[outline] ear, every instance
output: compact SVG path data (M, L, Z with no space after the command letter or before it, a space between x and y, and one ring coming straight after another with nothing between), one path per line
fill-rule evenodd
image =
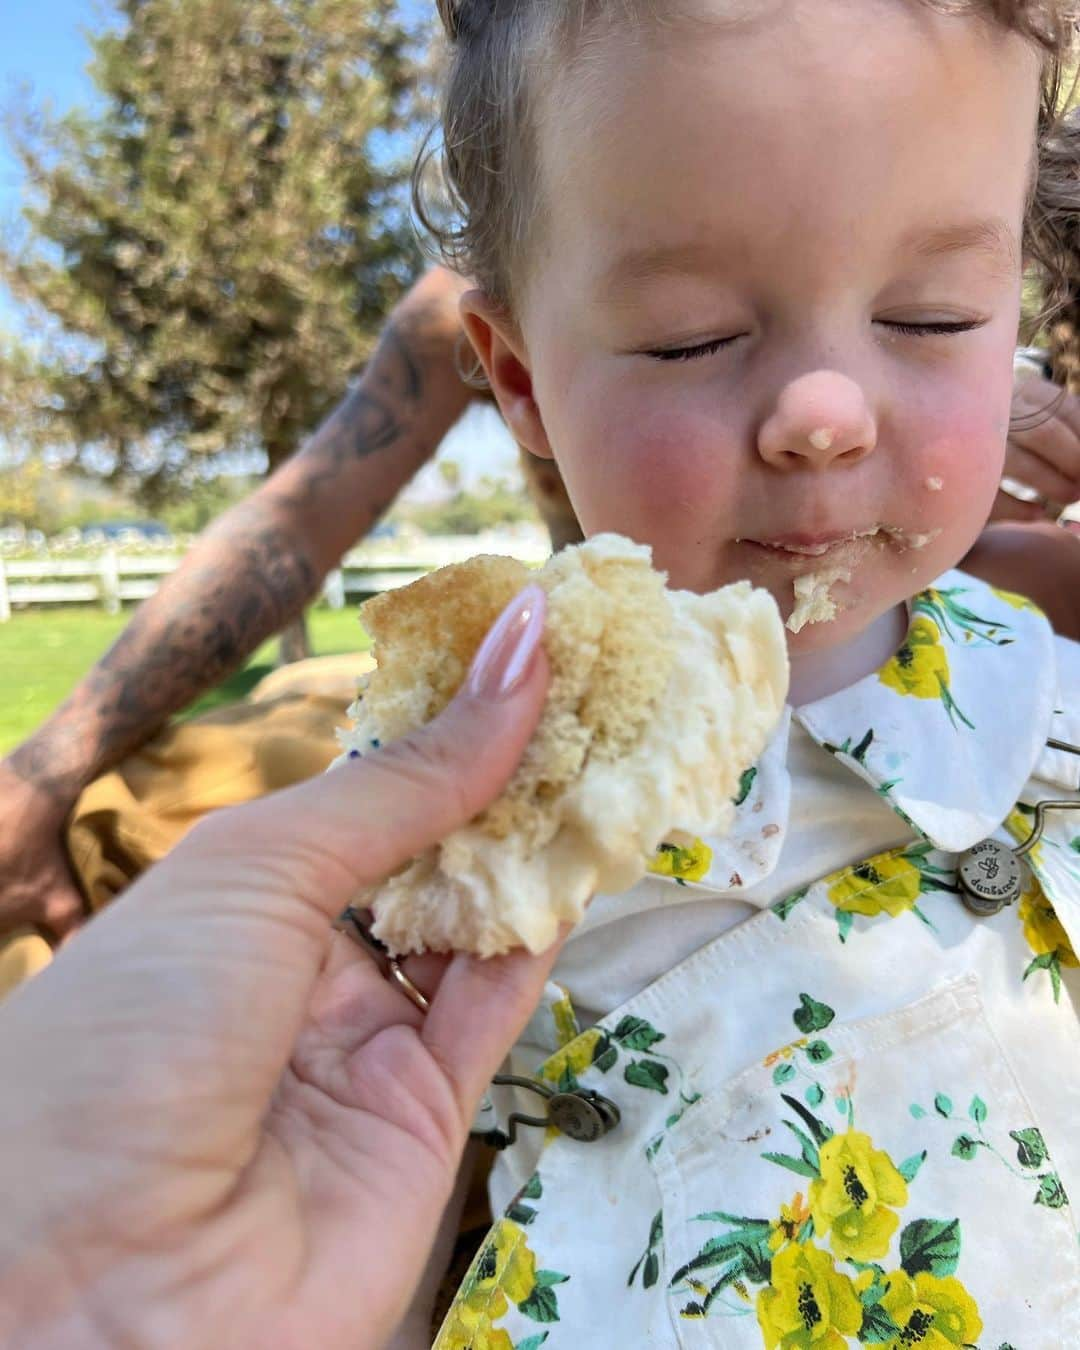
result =
M534 398L527 350L516 324L503 308L495 304L480 289L471 289L460 296L459 307L462 324L483 368L501 412L515 440L533 455L548 459L554 458L539 409Z

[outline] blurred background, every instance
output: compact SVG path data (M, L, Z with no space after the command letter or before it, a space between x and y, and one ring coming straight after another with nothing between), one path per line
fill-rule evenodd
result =
M149 594L208 522L241 497L310 434L364 367L389 311L425 265L410 222L408 176L415 152L433 117L434 9L415 0L43 0L36 6L10 6L0 24L0 505L0 754L34 729L118 635L131 605ZM307 638L313 653L356 650L362 643L353 597L480 549L476 535L543 556L547 541L522 481L515 447L495 410L474 403L361 549L351 553L308 615ZM238 697L273 664L269 643L197 708Z

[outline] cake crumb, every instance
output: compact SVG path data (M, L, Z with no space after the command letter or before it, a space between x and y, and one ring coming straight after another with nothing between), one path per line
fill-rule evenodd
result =
M829 428L818 428L811 432L808 437L810 445L815 449L823 451L830 449L835 439L835 431Z
M931 491L941 491L944 485L944 480L938 476L930 476L925 481L925 487Z
M811 572L794 579L795 606L785 625L792 633L797 633L809 623L827 622L835 617L837 610L836 602L829 596L829 588L837 582L850 580L850 571L838 567L816 572Z

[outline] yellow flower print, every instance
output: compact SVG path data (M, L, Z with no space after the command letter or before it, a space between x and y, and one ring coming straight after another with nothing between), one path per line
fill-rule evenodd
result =
M443 1328L432 1350L516 1350L506 1329L492 1327L488 1318L480 1318L477 1324L465 1321L455 1309L452 1321Z
M862 1323L863 1309L850 1278L837 1270L830 1255L811 1244L793 1244L786 1246L771 1259L771 1282L758 1296L756 1311L766 1350L847 1350L847 1336L857 1333Z
M770 1053L763 1061L763 1067L769 1068L781 1060L791 1059L796 1049L801 1048L808 1043L808 1037L803 1037Z
M802 1193L798 1192L794 1196L790 1206L781 1204L780 1218L770 1226L770 1232L767 1240L770 1250L775 1252L786 1243L794 1241L799 1232L810 1216L809 1206L804 1200Z
M1056 954L1059 965L1069 967L1080 966L1077 956L1052 904L1045 895L1038 881L1033 878L1022 894L1019 905L1019 915L1029 947L1035 955Z
M908 1202L907 1184L885 1151L874 1148L871 1139L865 1133L849 1130L827 1140L820 1150L820 1177L810 1184L809 1201L816 1233L822 1237L831 1231L831 1247L841 1260L871 1261L883 1257L887 1252L892 1235L899 1224L899 1218L889 1206L902 1206Z
M567 1070L575 1076L584 1072L593 1062L595 1048L604 1033L598 1028L591 1028L575 1038L548 1058L540 1068L540 1077L557 1084Z
M1044 614L1039 606L1027 597L1017 593L991 586L991 590L994 595L1016 610L1027 610L1039 615Z
M552 1017L555 1025L556 1037L559 1047L564 1047L577 1037L580 1031L570 998L568 993L564 990L560 998L554 1001L551 1006Z
M524 1229L504 1217L498 1221L462 1287L432 1350L514 1350L513 1343L506 1331L492 1325L507 1313L510 1300L517 1305L529 1297L535 1286L535 1256L526 1244Z
M682 846L663 842L649 865L647 870L655 875L669 876L682 881L700 881L708 872L712 859L712 850L700 839L695 837L690 845Z
M925 699L939 698L952 722L955 714L971 729L973 725L957 706L951 696L948 660L937 623L925 614L919 613L913 618L904 641L893 658L878 671L879 681L902 695Z
M906 638L894 657L879 671L879 680L901 694L925 699L940 697L942 688L949 685L949 668L938 625L925 615L917 615L912 621Z
M976 1302L956 1277L938 1277L926 1272L919 1272L913 1278L900 1269L887 1277L888 1288L880 1304L900 1330L898 1336L884 1343L882 1350L945 1350L974 1343L983 1331L983 1325Z
M914 906L921 893L921 873L916 865L900 854L885 854L877 855L861 865L835 873L827 890L828 899L838 910L874 916L885 912L894 917Z

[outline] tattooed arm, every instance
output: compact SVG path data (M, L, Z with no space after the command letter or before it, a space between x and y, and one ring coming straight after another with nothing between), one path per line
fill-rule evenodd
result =
M62 854L59 832L82 787L153 734L170 716L242 663L257 645L297 616L346 549L373 524L462 413L471 395L457 373L454 350L461 330L456 302L465 284L441 268L426 273L398 305L362 378L307 444L250 497L219 518L152 598L140 607L116 643L47 722L0 765L0 933L30 921L59 936L78 923L82 908Z

